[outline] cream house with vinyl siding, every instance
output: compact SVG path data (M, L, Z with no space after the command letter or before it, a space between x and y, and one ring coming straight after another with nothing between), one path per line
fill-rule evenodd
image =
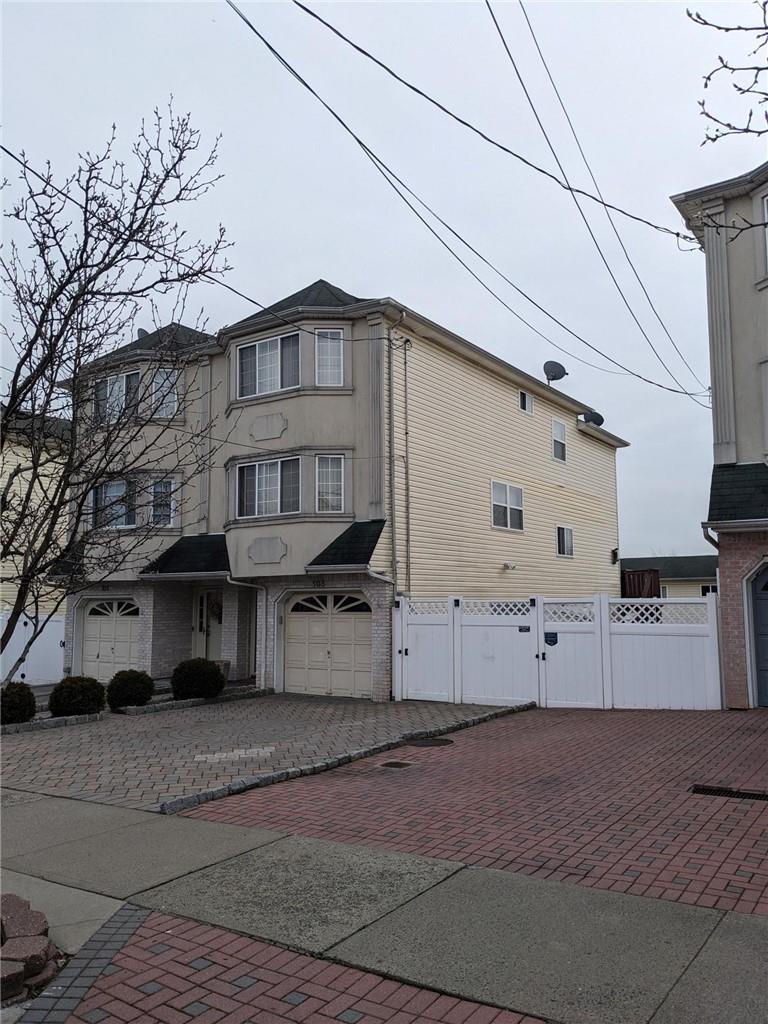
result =
M394 466L397 566L392 565L392 530L387 523L372 565L381 572L396 570L398 589L413 597L458 595L527 597L534 594L576 596L600 591L619 595L616 449L627 443L579 419L588 408L445 332L443 337L429 324L422 335L412 315L413 330L392 329L393 431L385 430L395 456L387 461L387 491L390 472ZM492 525L492 490L494 482L522 490L522 530ZM565 436L565 462L553 457L554 424L560 424ZM571 531L570 555L558 554L558 526Z
M718 591L718 560L716 555L695 555L691 556L647 556L635 558L621 558L621 569L633 572L657 571L659 575L660 592L659 596L663 598L699 598Z
M391 693L392 607L399 596L486 596L577 595L619 591L615 450L627 443L583 418L593 410L389 298L361 300L322 280L225 329L198 355L209 376L209 408L194 410L179 429L207 429L214 443L206 471L194 481L200 507L194 522L183 518L161 538L162 546L134 576L135 596L128 576L107 586L121 600L133 600L137 609L136 667L155 669L194 654L226 662L231 678L249 678L280 691L387 699ZM72 672L80 671L77 642L88 608L71 611ZM492 508L502 483L515 508Z

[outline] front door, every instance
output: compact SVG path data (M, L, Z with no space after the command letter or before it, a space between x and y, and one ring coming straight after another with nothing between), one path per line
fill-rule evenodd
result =
M768 569L764 569L757 577L753 584L754 657L757 688L757 705L762 706L768 706Z
M213 661L221 660L221 645L223 593L219 590L200 590L195 594L194 613L194 652L196 657L206 658Z

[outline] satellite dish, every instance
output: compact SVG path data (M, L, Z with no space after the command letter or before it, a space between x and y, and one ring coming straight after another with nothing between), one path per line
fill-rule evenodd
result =
M567 372L563 365L555 361L548 361L544 363L543 369L548 383L550 383L554 380L559 380L566 376Z
M604 417L596 411L589 411L584 414L584 421L599 427L603 425L604 421Z
M148 336L149 332L143 328L138 328L137 334L138 340Z

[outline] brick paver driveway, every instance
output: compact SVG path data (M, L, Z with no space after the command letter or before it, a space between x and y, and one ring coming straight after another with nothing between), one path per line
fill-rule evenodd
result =
M650 897L750 913L768 913L768 802L690 794L689 787L696 783L768 792L768 711L722 712L534 710L504 718L450 736L452 745L428 749L406 746L395 752L397 760L412 762L410 768L384 768L392 752L267 790L257 790L205 805L189 813L193 816L351 843L371 845Z
M244 777L288 767L295 768L394 740L404 733L450 725L493 710L474 706L413 702L378 704L360 700L272 696L138 716L108 715L100 721L77 726L8 735L2 741L2 785L7 788L144 809L157 809L161 802L230 784Z

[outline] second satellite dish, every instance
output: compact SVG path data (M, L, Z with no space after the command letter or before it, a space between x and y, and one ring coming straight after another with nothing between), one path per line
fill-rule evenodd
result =
M563 365L555 361L548 361L544 363L543 369L548 383L550 383L554 380L559 380L566 376L567 372Z
M604 417L599 413L593 410L584 413L584 421L599 427L603 425L604 421Z
M148 336L149 332L145 329L141 327L137 329L137 334L138 340Z

